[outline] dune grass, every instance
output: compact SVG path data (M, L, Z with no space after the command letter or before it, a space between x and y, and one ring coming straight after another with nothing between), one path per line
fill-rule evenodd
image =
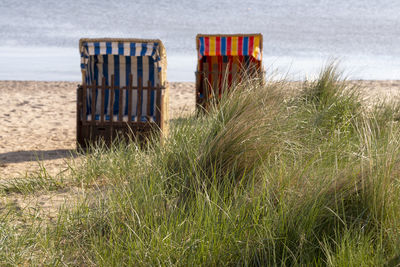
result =
M356 88L343 80L334 65L328 65L316 81L302 84L298 94L289 98L285 92L289 85L286 81L266 83L253 79L243 81L209 111L173 121L169 138L162 145L155 137L145 145L117 143L109 150L101 146L95 147L92 153L85 155L80 166L73 169L70 179L75 184L94 191L85 201L79 201L75 207L61 210L56 223L33 223L20 228L9 223L12 211L1 213L0 222L0 265L30 264L36 265L143 266L153 265L172 266L199 266L243 265L252 266L279 265L364 266L395 265L399 263L400 239L400 169L399 152L400 128L398 124L399 109L397 105L381 104L369 110L363 109Z

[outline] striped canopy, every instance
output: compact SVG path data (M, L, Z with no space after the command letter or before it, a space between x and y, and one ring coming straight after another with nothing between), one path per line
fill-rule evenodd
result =
M229 90L233 84L238 82L242 79L244 74L249 75L255 75L262 74L262 48L263 40L261 34L211 34L213 35L198 34L196 38L196 42L198 53L198 60L196 76L196 100L198 104L205 105L210 98L216 96L221 97L224 90ZM206 98L206 102L202 101Z
M248 35L198 35L197 37L198 41L197 45L199 57L199 61L203 56L251 56L255 59L260 61L262 57L262 34L250 34Z
M144 42L116 41L111 41L111 39L108 41L95 41L85 40L81 41L80 49L81 55L81 68L84 69L86 68L89 60L89 56L106 55L134 56L150 56L156 61L160 61L159 42Z
M104 78L106 85L110 85L113 76L114 80L114 86L125 88L128 85L130 76L132 76L132 86L137 87L140 80L145 87L148 83L152 86L164 86L166 61L164 48L160 40L122 39L80 39L81 66L83 83L90 85L94 82L98 85L102 84ZM156 97L155 92L151 92L149 102L147 99L147 90L143 90L141 97L142 117L138 118L137 102L139 98L137 90L133 90L132 95L129 96L126 89L116 90L113 106L110 102L110 92L106 89L105 96L105 103L104 112L106 121L109 120L111 115L117 116L119 112L119 102L122 101L123 114L125 118L128 114L128 98L131 97L134 104L132 108L133 121L147 121L149 116L151 120L155 120L156 108ZM87 96L87 119L91 120L92 111L94 111L96 120L100 118L101 111L100 104L102 100L101 95L96 90L96 95L92 96L92 92L88 89ZM91 107L92 97L94 97L96 106ZM149 115L147 106L148 102L150 104Z

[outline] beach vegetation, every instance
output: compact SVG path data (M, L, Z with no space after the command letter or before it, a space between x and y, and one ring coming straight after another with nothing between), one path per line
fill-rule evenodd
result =
M111 148L100 145L93 147L90 153L81 156L79 163L71 167L67 183L84 188L88 193L84 198L59 210L57 219L49 222L33 216L25 223L12 223L21 220L16 211L3 206L0 216L0 265L10 266L28 264L32 265L111 266L221 266L228 265L261 266L277 265L284 266L378 266L399 264L400 238L400 142L399 109L396 103L379 103L368 109L361 101L357 85L348 83L333 63L323 69L316 80L297 83L298 90L293 94L287 94L290 81L264 81L257 79L244 79L239 83L217 103L210 103L210 110L171 121L170 137L162 141L156 136L151 137L145 145L134 142L115 142ZM44 191L64 184L46 176L45 182L31 185ZM16 193L23 191L14 186Z

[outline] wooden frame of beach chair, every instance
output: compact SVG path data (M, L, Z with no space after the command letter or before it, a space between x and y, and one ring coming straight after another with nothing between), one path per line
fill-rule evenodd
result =
M196 44L198 55L198 61L196 75L196 107L202 109L207 109L211 99L217 100L231 88L243 79L244 76L264 79L264 73L262 65L262 59L263 39L262 34L257 33L255 34L198 34L196 37Z
M161 40L100 38L102 39L81 39L79 45L81 57L82 85L78 86L77 93L77 145L81 148L85 148L101 139L109 146L117 137L143 140L155 131L161 131L161 136L166 136L168 132L168 106L169 86L166 80L166 52Z

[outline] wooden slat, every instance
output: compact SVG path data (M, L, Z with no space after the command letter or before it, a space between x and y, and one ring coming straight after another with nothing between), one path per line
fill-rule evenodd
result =
M142 87L143 89L142 79L140 76L138 80L137 101L137 107L138 111L137 112L138 122L142 121L141 120L142 108Z
M224 94L228 83L228 67L227 63L223 62L222 65L222 81L221 90L221 94Z
M227 89L231 88L232 84L232 79L233 81L232 74L232 69L233 63L230 59L229 57L227 65L228 74L228 78Z
M127 124L124 120L123 122L117 121L113 121L112 123L109 121L105 121L107 122L102 123L99 121L97 121L96 124L96 126L104 126L106 127L110 125L114 125L123 126ZM138 125L142 124L144 125L148 123L146 122L136 122L130 125L140 124ZM91 121L86 121L83 125L91 125Z
M213 58L209 57L207 59L207 70L208 78L207 76L208 82L208 98L212 98L212 83L213 79L212 72L213 71L212 67L212 59Z
M203 77L203 91L204 105L205 109L209 100L209 87L208 82L209 84L208 77L209 76L208 74L209 72L208 63L203 63L203 70L204 70L202 75Z
M130 74L129 79L127 94L128 94L128 122L131 122L132 118L132 94L133 96L132 81L133 79L132 74Z
M105 119L104 116L105 116L104 112L105 104L105 93L106 87L105 83L106 83L105 77L102 78L101 93L101 103L100 107L101 111L101 122L103 123Z
M212 67L212 91L213 97L218 97L219 93L218 92L218 64L213 64Z
M96 80L93 80L92 85L93 83L93 86L91 90L92 99L91 104L91 123L94 124L95 124L95 120L96 106Z
M151 108L150 106L151 102L151 92L153 88L151 87L151 83L152 82L148 81L147 86L147 115L146 113L147 117L147 120L150 121L150 120L151 115L150 117L151 112L150 114Z
M243 77L248 74L246 69L245 68L244 61L244 57L239 57L240 61L238 63L238 83L240 83L241 82Z
M223 64L222 66L223 61L222 57L218 57L218 75L217 73L218 77L218 97L221 97L222 91L222 87L223 83L222 85L223 77Z
M121 86L118 90L119 90L118 98L119 102L119 116L118 120L121 121L123 121L123 93L124 91ZM126 93L126 90L125 91Z
M197 72L196 73L196 104L199 104L200 100L199 93L200 95L200 88L202 81L202 75L200 71L199 71Z
M161 123L162 125L161 118L162 103L161 98L161 88L159 84L158 83L156 90L156 116L157 124L161 129Z
M76 137L78 148L80 147L78 146L84 146L82 139L82 125L81 121L82 117L82 86L78 85L77 93L76 110L76 115L77 113L76 120Z
M84 124L87 120L87 86L85 82L83 85L82 100L83 108L83 112L82 121Z
M110 95L111 93L110 98L110 105L109 109L110 117L110 122L113 122L114 116L113 112L114 100L115 91L114 80L114 75L111 75L111 82Z
M232 86L234 86L237 84L238 78L238 74L237 76L238 70L238 66L234 60L232 63Z

